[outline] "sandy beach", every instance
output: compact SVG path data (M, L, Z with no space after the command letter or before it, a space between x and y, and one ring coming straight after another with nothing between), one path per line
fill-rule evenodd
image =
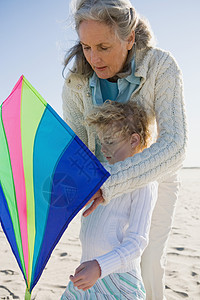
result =
M179 199L177 204L173 227L170 236L167 250L166 273L166 296L167 300L174 300L183 299L196 300L200 299L200 236L199 232L200 224L200 168L181 169L181 175L182 185ZM32 299L41 300L56 300L60 298L68 282L69 275L73 273L75 269L79 264L81 253L81 249L78 236L79 234L81 211L71 223L56 247L41 277L32 294ZM4 234L0 226L0 299L24 299L25 283L22 275L12 252Z

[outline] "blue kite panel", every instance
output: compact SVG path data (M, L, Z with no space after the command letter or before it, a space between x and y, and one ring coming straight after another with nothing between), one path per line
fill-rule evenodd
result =
M33 262L33 271L35 268L43 239L46 227L46 223L51 200L52 182L55 167L57 166L57 163L65 150L74 138L75 134L73 132L69 127L63 126L62 122L58 122L58 119L52 114L52 110L49 105L47 105L37 130L35 138L33 154L33 164L34 186L35 210L35 222L36 229L35 244ZM32 279L34 274L34 270L32 273Z
M109 176L109 174L103 167L92 153L88 149L77 136L75 138L66 149L59 161L54 174L52 187L51 200L44 238L39 258L37 262L32 289L37 282L41 274L41 271L46 264L50 256L53 249L58 242L68 225L73 218L79 211L85 205L101 186Z
M6 199L3 192L1 184L0 185L0 221L4 232L11 247L12 251L15 256L15 257L23 275L24 275L19 255L17 246L16 241L14 230L10 214ZM26 278L24 276L24 278L26 282Z

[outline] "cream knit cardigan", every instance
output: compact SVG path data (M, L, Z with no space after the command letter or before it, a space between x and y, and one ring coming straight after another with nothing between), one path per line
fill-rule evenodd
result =
M125 193L141 187L153 180L162 181L167 177L171 175L181 168L185 156L185 152L187 137L185 111L183 99L183 90L182 75L180 70L171 54L156 48L148 48L136 52L135 59L136 68L135 75L142 78L139 87L135 90L131 96L130 101L135 101L143 105L147 112L152 122L156 123L157 127L157 141L141 153L137 154L133 157L128 158L124 161L111 165L107 163L103 165L111 175L101 188L106 203L112 199ZM64 119L71 128L88 147L95 154L95 131L90 127L83 125L83 120L92 109L93 103L88 78L70 72L67 77L63 89L63 115Z

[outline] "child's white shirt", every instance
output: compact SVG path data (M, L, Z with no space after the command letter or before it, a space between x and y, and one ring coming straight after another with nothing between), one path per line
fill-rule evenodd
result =
M121 273L135 270L137 276L141 279L140 264L141 255L148 243L149 234L152 214L157 198L158 185L157 182L152 182L144 187L122 195L110 201L108 205L101 205L97 207L94 212L87 217L82 217L81 224L80 238L82 245L82 255L81 262L96 259L100 265L102 278L112 273Z

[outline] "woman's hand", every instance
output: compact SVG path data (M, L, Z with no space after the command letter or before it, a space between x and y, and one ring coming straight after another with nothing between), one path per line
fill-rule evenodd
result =
M97 261L95 260L91 260L93 261L88 261L81 264L75 271L74 277L73 275L70 275L70 279L77 288L82 290L85 291L91 288L101 276L101 270L99 265Z
M101 189L99 189L88 202L86 205L90 204L93 201L92 205L83 213L83 216L86 217L92 213L98 206L100 204L104 202L104 198L103 198Z

